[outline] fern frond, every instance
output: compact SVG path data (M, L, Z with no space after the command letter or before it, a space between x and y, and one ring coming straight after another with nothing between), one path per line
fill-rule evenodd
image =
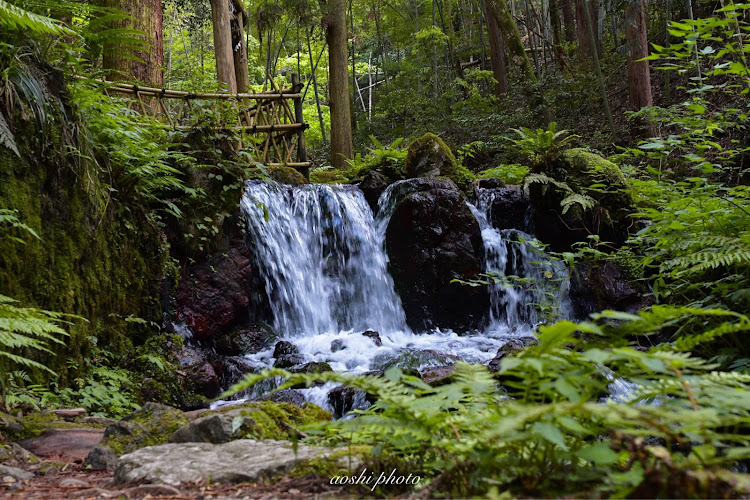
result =
M59 22L51 18L33 13L11 4L3 0L0 0L0 26L16 30L26 30L41 35L75 35L75 32L59 24Z
M20 158L21 156L17 147L14 136L11 130L2 113L0 113L0 144L6 147L12 151Z
M584 211L593 208L597 205L597 201L588 195L576 193L571 193L562 200L560 204L562 208L562 214L565 214L573 205L577 204L581 206Z

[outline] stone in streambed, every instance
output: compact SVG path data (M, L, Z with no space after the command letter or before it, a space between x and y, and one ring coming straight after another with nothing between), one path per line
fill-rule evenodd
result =
M281 368L289 368L296 365L303 364L305 360L304 356L300 354L298 348L290 342L286 341L279 341L275 346L273 356L275 358L274 367Z
M223 444L197 443L173 443L141 449L120 458L116 467L114 478L117 484L137 481L175 485L188 482L209 481L215 483L254 482L289 470L302 461L325 457L331 454L329 450L302 445L298 445L294 448L289 441L259 441L243 439Z
M368 330L364 332L363 331L362 335L371 339L377 347L381 347L382 345L382 341L380 336L378 332L372 330Z
M358 185L359 189L363 192L365 199L374 214L378 212L378 200L389 184L388 180L379 172L373 170L366 174L362 181Z

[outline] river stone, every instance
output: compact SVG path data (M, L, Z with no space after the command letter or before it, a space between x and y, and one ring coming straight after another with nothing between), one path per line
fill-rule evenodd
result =
M305 398L302 392L295 389L285 389L261 396L258 400L261 401L269 401L279 403L288 403L300 407L305 403Z
M215 414L198 418L177 430L169 437L168 442L173 443L191 443L193 442L218 444L228 442L241 437L254 422L251 418L224 414Z
M395 207L386 232L386 248L390 260L389 269L393 277L395 288L401 298L408 325L413 331L427 331L437 327L462 332L481 328L486 324L489 307L489 294L486 286L473 287L453 281L475 279L483 270L484 248L479 224L469 208L463 195L452 181L445 179L420 179L408 180L397 187Z
M266 440L260 441L242 439L223 444L197 443L170 443L158 446L143 448L120 458L115 469L114 479L116 484L131 482L161 483L172 485L189 482L207 481L217 483L254 482L288 470L300 462L330 455L330 450L303 445L297 445L295 452L290 442Z
M35 476L33 473L25 471L25 470L15 467L8 466L0 464L0 478L5 477L10 477L17 481L32 480Z
M113 470L118 458L113 451L107 446L95 446L89 453L86 459L85 464L87 467L95 470Z
M381 347L382 345L382 341L379 333L375 331L371 330L368 330L364 332L363 331L362 335L371 339L377 347Z

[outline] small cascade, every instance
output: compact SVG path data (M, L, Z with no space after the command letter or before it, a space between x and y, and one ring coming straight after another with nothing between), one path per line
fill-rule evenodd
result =
M354 187L315 185L292 188L269 183L249 182L241 205L246 218L254 252L264 278L277 330L290 337L322 333L337 333L341 331L373 329L380 332L406 331L404 312L387 269L387 258L383 249L384 232L377 231L372 213L361 192Z
M491 190L478 188L476 204L468 204L480 225L485 251L485 265L486 273L494 278L496 282L489 284L491 306L490 315L491 329L505 326L515 330L529 328L544 319L544 313L558 314L565 317L569 316L568 283L568 271L564 263L548 256L533 236L519 229L510 229L498 230L491 225L490 219L495 193Z

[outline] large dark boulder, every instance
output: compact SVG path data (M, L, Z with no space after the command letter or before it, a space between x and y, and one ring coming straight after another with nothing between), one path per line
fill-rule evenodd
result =
M576 263L571 273L571 283L570 294L574 315L583 318L594 312L605 310L614 310L635 313L653 303L650 297L645 296L647 291L644 285L629 278L620 265L610 260L601 261Z
M421 331L437 327L464 331L481 327L486 320L489 307L489 295L486 287L473 287L451 281L475 279L483 270L483 244L479 225L466 203L464 196L451 181L444 179L412 179L398 186L394 211L386 230L386 246L390 261L390 269L396 289L402 300L408 325L414 330Z
M555 182L534 176L527 178L527 182L531 179L540 180L529 185L529 191L534 210L535 235L554 251L568 251L573 243L586 241L589 235L598 235L601 240L620 245L626 240L632 223L630 216L635 210L629 187L623 174L617 165L598 155L582 149L569 149L553 162L550 169L542 173ZM580 203L570 203L566 209L560 204L572 194L585 203L585 207Z
M378 212L378 200L389 184L388 180L380 172L373 170L366 174L362 181L358 185L359 189L362 191L367 202L371 208L374 214Z
M216 342L216 350L218 354L232 356L238 356L257 353L273 345L279 335L269 325L262 323L254 323L247 326L240 328L220 337Z
M253 271L250 252L243 244L232 248L227 253L214 256L205 263L190 267L180 281L175 298L176 318L187 325L198 340L208 340L240 324L248 321L250 313L251 295L253 284Z

